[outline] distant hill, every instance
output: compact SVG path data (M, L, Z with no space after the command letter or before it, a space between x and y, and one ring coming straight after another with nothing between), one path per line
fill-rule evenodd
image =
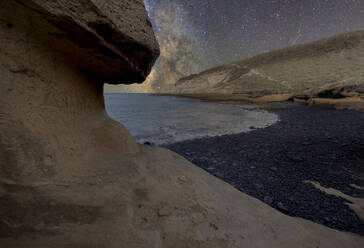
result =
M302 92L308 89L317 88L327 84L341 84L348 85L364 83L364 31L358 31L332 37L306 44L293 46L259 55L251 58L210 69L201 73L193 75L180 79L174 86L167 89L162 89L165 93L180 94L196 94L205 93L234 94L255 93L264 95L264 93L297 93Z

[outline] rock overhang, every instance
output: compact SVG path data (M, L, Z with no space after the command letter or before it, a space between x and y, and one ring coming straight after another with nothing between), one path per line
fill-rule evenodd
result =
M83 72L86 76L95 81L113 84L121 84L142 83L149 74L152 67L159 54L159 47L154 35L153 29L145 8L143 0L14 0L39 15L49 23L56 27L59 31L56 35L59 40L67 39L76 45L71 47L63 46L56 49L64 54L71 63Z

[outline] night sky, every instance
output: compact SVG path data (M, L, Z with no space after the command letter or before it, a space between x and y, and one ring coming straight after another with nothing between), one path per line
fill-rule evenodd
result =
M163 84L173 84L178 78L219 65L243 59L258 54L296 44L304 43L342 33L364 29L364 0L145 0L146 6L154 27L155 32L161 48L161 56L147 81L147 85L157 88Z

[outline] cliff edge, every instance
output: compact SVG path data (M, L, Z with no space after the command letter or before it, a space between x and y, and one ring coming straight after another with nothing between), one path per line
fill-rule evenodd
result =
M343 34L306 44L289 47L255 56L251 58L225 65L209 69L203 72L180 79L174 86L167 89L162 89L162 92L178 94L246 94L251 97L260 96L271 94L278 94L289 93L296 94L301 93L307 90L314 89L327 85L355 85L364 83L364 30L355 32Z

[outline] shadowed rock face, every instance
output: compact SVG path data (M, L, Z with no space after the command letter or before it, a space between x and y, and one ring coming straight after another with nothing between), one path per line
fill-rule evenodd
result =
M135 153L138 149L130 134L118 123L107 117L104 107L103 94L103 82L113 80L119 83L142 82L148 74L158 54L158 47L142 1L14 1L0 0L0 74L1 95L0 116L1 131L0 150L2 154L0 176L9 180L20 181L31 181L37 179L54 177L59 169L85 156L94 150L103 150L104 146L97 143L103 140L107 141L107 146L113 147L123 153Z
M113 84L118 84L141 83L149 73L153 64L159 53L158 45L154 36L153 30L145 9L143 1L111 0L35 0L17 0L16 2L32 12L38 14L42 17L49 23L53 25L59 29L51 34L61 42L68 40L73 42L78 47L62 46L57 46L57 49L61 51L64 55L68 55L74 66L85 72L90 77L95 79Z
M216 248L233 247L362 247L363 238L325 228L319 225L285 216L255 199L243 194L191 164L183 158L167 150L138 145L125 128L108 117L105 111L103 95L103 82L116 78L118 82L142 81L145 77L159 52L141 0L117 0L30 1L0 0L0 247L19 248L37 247L41 248L92 247L103 248L126 247L130 248L171 247L181 248L190 247Z

